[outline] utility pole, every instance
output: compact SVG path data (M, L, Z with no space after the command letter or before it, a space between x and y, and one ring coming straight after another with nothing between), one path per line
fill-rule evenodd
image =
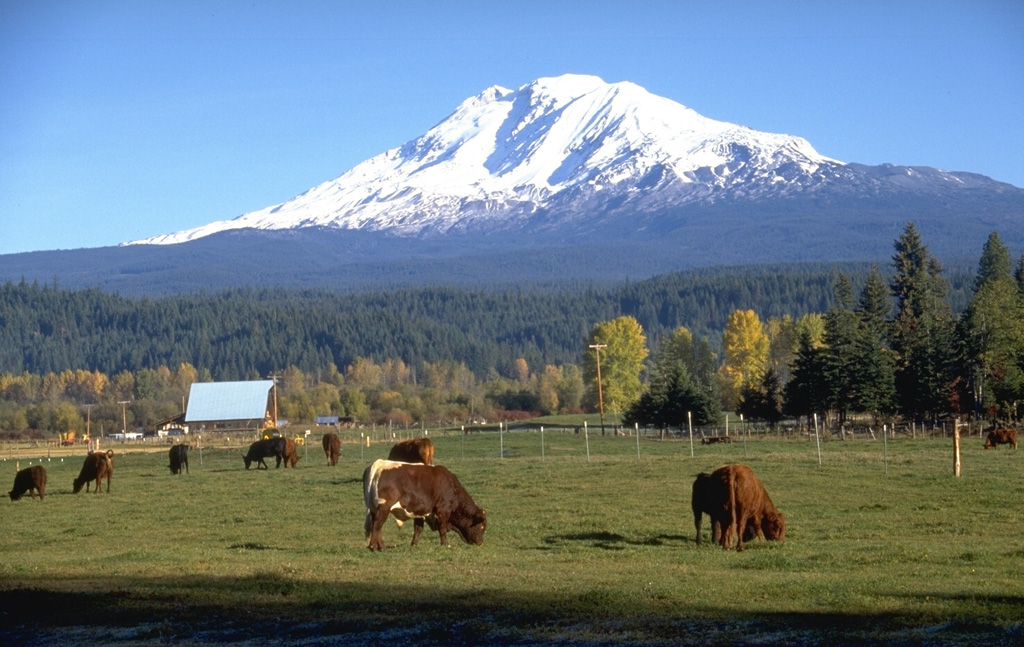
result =
M122 429L122 434L126 440L126 405L131 401L120 401L118 402L122 407L122 418L123 422Z
M91 439L90 431L91 413L91 407L96 406L93 404L87 404L83 406L85 406L87 410L87 421L86 436Z
M602 436L605 434L605 427L603 405L603 398L601 374L600 354L600 350L608 346L605 344L593 344L588 347L595 349L597 365L597 381L599 400L600 422L601 422Z

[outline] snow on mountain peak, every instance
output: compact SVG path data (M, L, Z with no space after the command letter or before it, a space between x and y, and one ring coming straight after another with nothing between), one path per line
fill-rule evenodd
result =
M570 74L538 79L514 91L495 85L461 103L454 112L418 138L361 163L344 174L282 204L198 228L143 240L128 244L166 244L184 242L229 229L287 229L315 226L386 231L407 235L502 226L544 210L568 209L566 201L598 192L609 194L620 189L635 195L645 183L656 181L694 188L683 201L705 199L711 193L754 182L768 186L797 181L793 173L812 175L823 165L840 164L819 154L802 138L759 132L745 127L709 119L680 104L651 94L633 82L607 83L595 76Z

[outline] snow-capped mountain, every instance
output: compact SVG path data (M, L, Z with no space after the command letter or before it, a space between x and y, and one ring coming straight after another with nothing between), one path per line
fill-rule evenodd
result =
M741 196L748 199L807 191L835 176L844 164L820 154L803 138L762 132L704 117L693 110L627 82L609 84L594 76L567 75L540 79L515 90L494 86L467 100L423 136L373 158L287 202L194 229L138 241L149 244L179 243L227 230L248 228L266 230L323 227L417 235L516 228L543 231L608 217L627 208L634 216L671 207Z
M609 84L591 75L539 79L516 90L493 87L466 101L423 136L373 158L287 202L206 226L107 248L0 255L0 280L59 281L62 286L95 287L136 294L212 289L249 285L342 286L619 280L697 267L788 262L889 261L893 243L912 220L934 254L944 259L975 261L989 235L996 230L1012 250L1024 249L1024 190L980 175L915 166L866 165L829 159L799 137L766 133L710 119L630 83Z

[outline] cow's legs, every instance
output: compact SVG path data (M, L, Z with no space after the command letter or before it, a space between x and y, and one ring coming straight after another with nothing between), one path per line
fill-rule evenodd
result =
M747 522L751 519L744 511L738 518L736 532L738 537L736 550L739 552L744 550L744 536ZM760 530L758 527L758 531L760 534Z
M438 530L441 544L446 547L450 547L447 537L447 534L449 526L447 516L435 516L436 529Z
M382 528L390 512L390 507L386 503L379 504L373 514L369 548L373 551L384 551L384 545L381 534Z
M418 543L424 524L424 520L418 517L414 519L414 529L412 541L411 545L416 546Z

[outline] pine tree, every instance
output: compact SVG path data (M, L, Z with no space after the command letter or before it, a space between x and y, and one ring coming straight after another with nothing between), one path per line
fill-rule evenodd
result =
M805 330L801 334L797 354L792 367L792 378L784 387L785 401L784 413L798 417L806 416L809 424L814 413L823 416L828 407L829 397L828 386L824 378L825 369L824 348L816 345L810 332Z
M853 309L852 286L847 276L841 273L836 280L836 303L825 316L825 347L822 359L823 378L827 395L828 408L834 410L838 416L838 421L841 425L846 419L848 412L856 407L854 375L852 368L856 361L856 343L858 331L858 318Z
M892 259L895 272L889 286L896 301L896 313L891 329L891 346L895 356L896 388L899 398L900 413L919 422L945 414L950 411L950 399L953 393L952 368L953 323L951 310L945 299L947 290L941 264L932 256L924 245L913 223L909 223L895 244L895 253Z
M770 367L763 375L758 383L747 386L742 390L737 412L743 415L749 420L760 420L768 423L773 427L782 419L784 398L782 385L776 371Z
M961 317L957 329L960 375L967 388L966 393L976 417L989 416L996 419L1013 415L1013 403L1024 397L1024 299L1011 272L1011 262L1009 252L997 233L992 233L984 247L974 285L975 291L972 301Z
M854 344L853 387L856 410L871 413L877 421L882 416L894 412L896 406L895 373L892 355L886 344L887 318L891 310L887 288L877 268L873 268L862 291L856 308L859 324Z
M682 327L677 329L660 345L649 373L649 387L633 407L629 408L624 419L627 424L634 423L663 427L681 427L691 420L695 425L707 425L718 419L719 401L714 385L713 359L706 340L695 342L687 329Z

